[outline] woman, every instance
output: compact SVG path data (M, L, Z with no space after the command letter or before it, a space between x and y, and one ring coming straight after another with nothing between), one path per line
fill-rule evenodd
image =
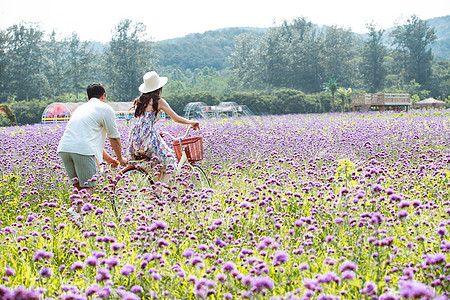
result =
M169 165L175 166L177 162L175 156L156 130L154 126L158 119L160 112L164 112L176 122L182 124L190 125L194 129L199 129L199 121L189 120L178 115L161 96L163 86L167 83L167 77L160 77L156 72L152 71L147 73L143 77L144 83L140 85L139 90L142 94L134 100L134 115L137 119L130 133L128 146L129 156L129 160L134 160L143 156L150 158L157 157L157 163L162 165L159 176L159 180L164 183L168 183L169 175L165 172Z

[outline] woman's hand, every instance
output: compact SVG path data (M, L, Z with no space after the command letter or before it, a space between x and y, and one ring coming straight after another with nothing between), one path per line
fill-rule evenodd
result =
M191 126L192 129L196 130L200 129L199 124L199 122L197 121L192 121Z

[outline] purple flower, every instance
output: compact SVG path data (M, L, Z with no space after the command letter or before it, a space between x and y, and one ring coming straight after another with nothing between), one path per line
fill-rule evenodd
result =
M342 272L341 277L342 280L350 280L355 278L356 276L355 272L349 270L345 270L347 271Z
M264 292L264 290L271 289L273 288L273 285L274 283L272 279L268 277L263 277L265 276L261 277L254 277L252 280L252 292Z
M101 268L99 268L97 273L96 276L96 281L100 282L111 279L111 276L107 269Z
M214 242L215 246L216 244L217 246L222 248L226 246L226 243L223 241L218 237L217 237Z
M157 230L161 229L159 230L164 230L168 228L168 227L167 223L161 220L157 220L150 226L150 230L153 231Z
M355 262L348 260L346 260L340 265L339 270L341 272L343 272L347 270L354 271L356 270L357 266Z
M446 234L446 228L442 226L441 226L437 228L437 232L442 239Z
M284 251L276 251L274 254L273 261L273 265L276 266L277 266L288 261L289 257L289 255Z
M429 299L434 296L434 293L432 288L420 282L411 280L405 281L400 280L402 281L399 281L399 292L400 296L404 298L415 299L420 299L424 297L424 298Z
M438 254L433 254L427 255L427 257L425 259L425 264L429 265L432 264L437 264L444 263L448 260L447 259L446 255L445 255L441 253L436 253Z
M123 266L120 271L120 274L124 276L130 276L130 274L134 272L136 269L136 267L134 265L128 264L124 266Z
M229 300L234 298L233 297L231 293L226 293L223 295L223 299Z
M162 247L160 248L166 247L170 244L169 241L166 240L162 238L160 238L159 240L158 238L157 245L158 247Z
M48 267L46 267L42 268L39 272L39 276L46 278L48 278L52 276L52 272L51 271Z
M35 252L33 256L33 261L38 261L42 259L52 258L53 257L53 253L45 251L46 250L40 249Z
M70 267L71 270L74 271L84 269L84 266L83 262L79 261L77 261L73 263Z
M379 300L398 300L402 299L398 296L394 294L387 292L389 293L387 293L380 295Z
M182 255L187 258L188 258L192 257L194 253L194 249L190 248L186 248L188 249L185 249Z
M369 295L376 295L377 293L377 286L374 282L370 281L369 281L364 284L364 288L361 290L359 291L363 294Z
M374 184L373 186L372 184L372 190L377 193L383 191L383 187L382 186L378 184Z
M338 217L334 219L334 222L337 224L339 224L345 221L341 218L339 217Z
M236 268L235 264L233 262L229 261L227 262L225 262L222 267L224 272L230 273L231 272L235 270Z
M408 216L408 212L405 210L400 210L397 215L397 216L399 219L403 219L407 217Z
M318 277L318 279L317 279L319 283L328 283L333 282L340 283L341 280L337 274L333 272L330 271Z
M310 268L309 264L305 263L301 263L299 267L300 270L310 270Z
M131 288L131 292L135 293L135 294L139 293L143 293L143 288L139 285L135 285Z
M97 284L93 284L87 288L85 293L87 294L85 295L89 297L96 293L98 293L101 289L101 287Z
M305 287L310 290L317 290L319 287L319 282L316 280L309 278L304 278L302 282Z
M111 249L115 252L116 252L121 249L124 248L125 248L125 244L123 243L119 243L115 242L111 244Z
M332 295L329 295L322 293L318 295L317 300L334 300L339 299L339 298Z
M370 224L381 224L383 222L384 218L382 214L378 212L376 212L371 215L371 219L369 221Z
M87 257L85 261L86 265L95 267L97 264L97 259L98 261L97 257L93 256L88 256L90 257Z
M221 283L224 283L226 280L226 275L222 273L220 273L216 276L216 280Z
M11 267L10 266L6 266L4 271L6 276L11 277L9 276L14 276L16 275L16 271Z
M111 268L112 268L118 265L119 263L119 259L115 257L111 257L111 258L106 259L105 263Z
M162 279L162 276L159 274L161 273L155 272L151 274L152 279L157 280L157 281Z

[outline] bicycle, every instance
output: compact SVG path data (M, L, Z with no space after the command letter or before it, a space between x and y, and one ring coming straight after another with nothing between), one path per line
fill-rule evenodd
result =
M114 196L111 203L114 212L117 218L122 210L126 210L129 206L136 207L136 204L146 205L148 199L158 201L157 190L164 188L164 184L159 183L152 172L152 163L151 158L146 157L142 157L129 162L129 165L120 170L116 175L113 181ZM172 142L178 162L173 182L177 182L185 187L199 191L210 190L211 187L210 182L204 170L195 163L203 159L203 142L202 137L197 137L187 138L191 127L189 126L183 136L179 137L175 137L168 132L163 131L162 134L168 136Z

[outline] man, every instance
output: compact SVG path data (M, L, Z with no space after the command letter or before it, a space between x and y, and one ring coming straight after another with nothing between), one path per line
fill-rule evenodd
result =
M121 155L121 144L120 135L115 120L115 114L112 108L106 104L106 95L104 85L95 82L87 87L88 102L82 105L75 110L66 127L64 134L59 143L57 150L64 164L65 169L75 188L79 190L85 189L92 196L96 184L95 180L95 176L98 170L98 164L104 160L113 167L117 167L119 163L123 166L127 166L127 160ZM108 136L112 148L116 154L117 160L111 157L104 149L106 136Z

